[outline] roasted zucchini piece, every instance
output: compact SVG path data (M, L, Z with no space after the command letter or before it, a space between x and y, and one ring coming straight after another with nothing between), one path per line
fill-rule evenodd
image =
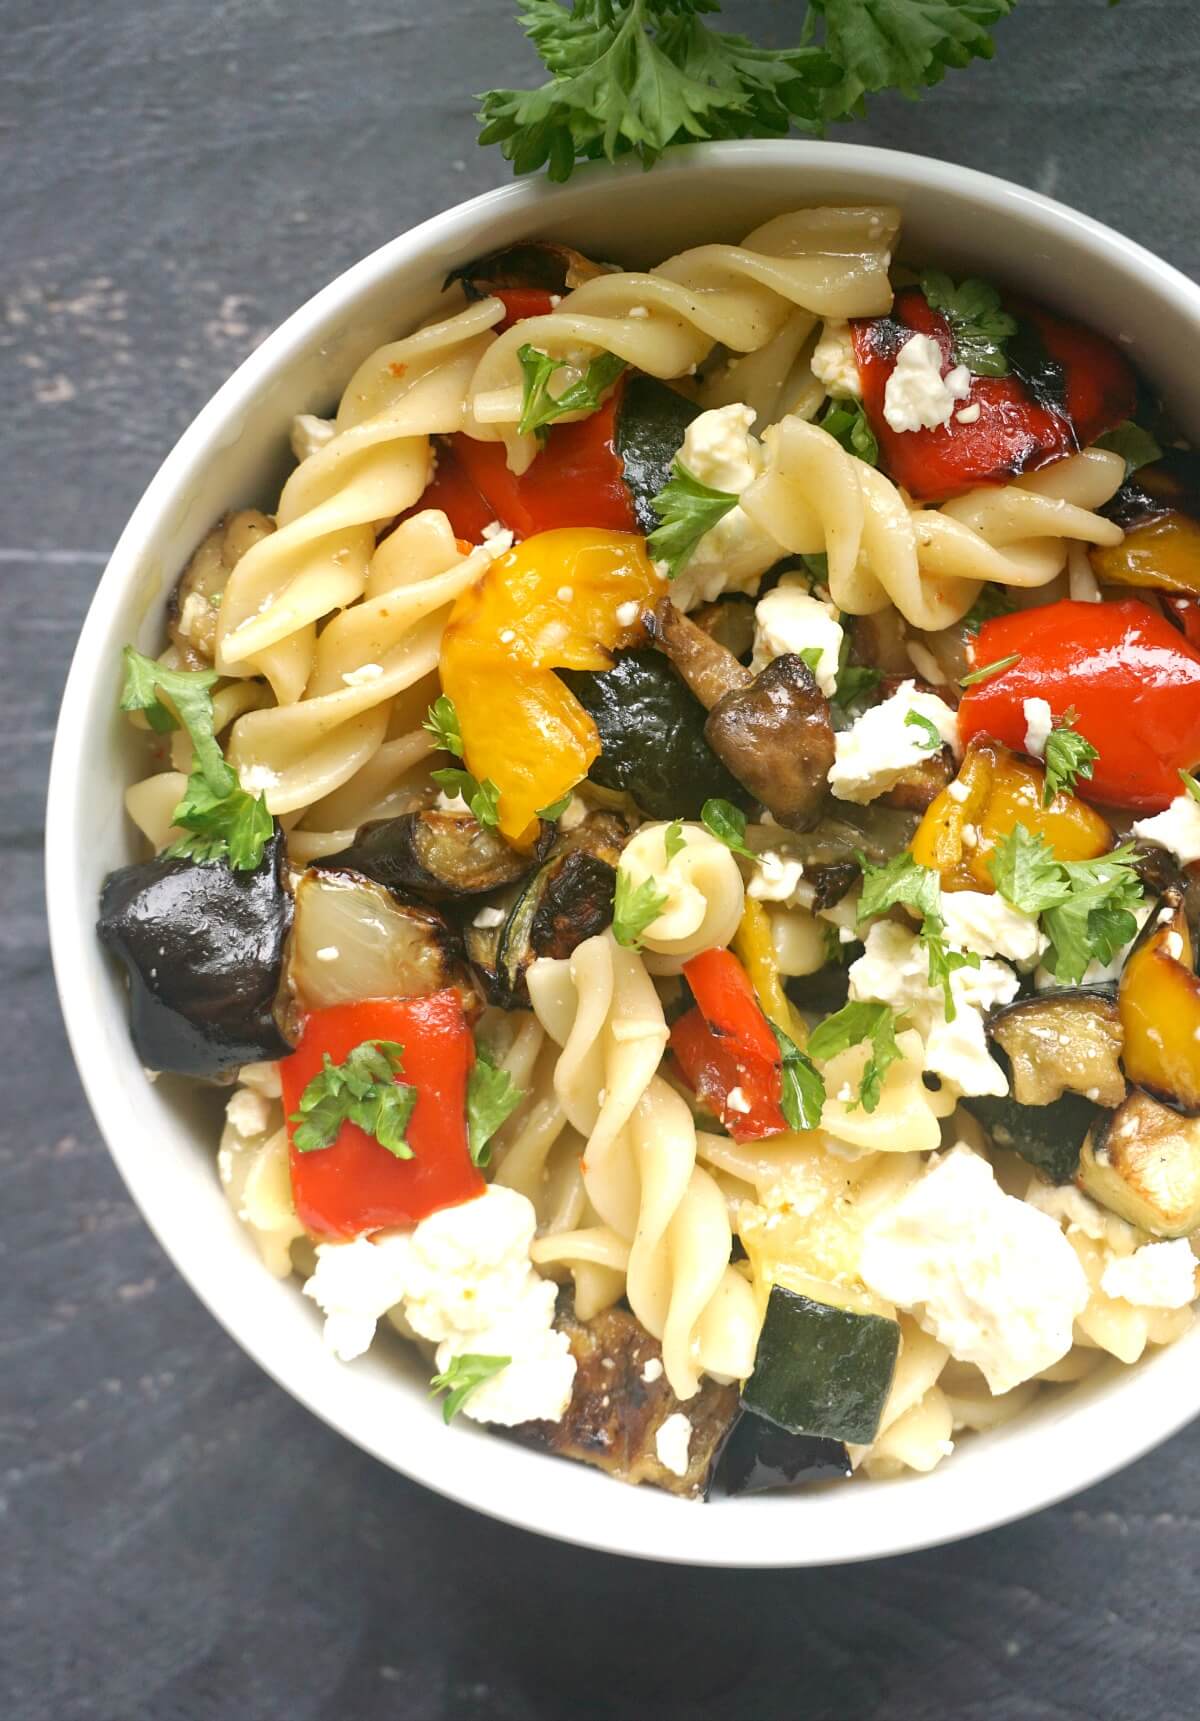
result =
M1047 1104L1023 1105L1009 1097L980 1096L963 1099L962 1104L984 1127L995 1145L1018 1154L1053 1184L1071 1183L1078 1171L1081 1149L1086 1135L1101 1114L1099 1106L1082 1096L1068 1092Z
M777 1283L771 1289L753 1371L742 1390L742 1407L793 1434L808 1434L846 1443L867 1444L874 1439L894 1374L900 1340L899 1323L884 1317L823 1304Z
M512 885L528 874L538 858L514 850L492 829L480 825L472 815L425 809L362 825L350 847L317 863L323 869L354 871L391 889L410 890L432 900L443 901L486 894Z
M1102 1205L1134 1225L1160 1238L1186 1237L1200 1227L1200 1118L1187 1118L1136 1088L1118 1110L1096 1121L1083 1146L1077 1181L1083 1190Z
M688 425L701 409L693 402L656 378L634 373L625 381L617 417L616 451L621 460L638 531L648 534L662 524L651 503L671 479L673 462L680 449Z
M200 862L163 856L110 873L102 886L97 934L125 967L129 982L132 1038L140 1061L150 1069L215 1079L246 1063L277 1059L291 1050L277 1020L287 938L292 919L292 899L284 883L284 837L277 828L254 871L235 871L226 860Z
M705 710L661 654L648 650L620 654L609 672L561 671L560 675L596 724L603 750L589 771L591 779L604 788L628 792L644 814L656 819L698 818L705 800L718 797L748 808L751 799L704 740Z
M851 1466L846 1446L842 1442L806 1434L794 1434L743 1409L726 1444L718 1466L717 1482L730 1496L829 1481L836 1477L850 1477Z
M1129 1080L1169 1106L1189 1116L1200 1116L1200 983L1193 969L1193 946L1181 890L1172 890L1148 923L1122 970L1117 1001L1124 1035L1124 1068Z
M1075 1092L1106 1108L1117 1107L1125 1096L1126 1084L1120 1068L1122 1030L1116 1002L1109 994L1078 989L1040 993L997 1010L988 1019L987 1035L1009 1057L1012 1096L1021 1106L1042 1107L1060 1098L1064 1091Z

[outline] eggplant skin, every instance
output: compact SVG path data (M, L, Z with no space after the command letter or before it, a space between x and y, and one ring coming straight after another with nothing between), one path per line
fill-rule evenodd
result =
M410 890L431 901L446 901L486 894L522 880L550 845L544 840L533 856L522 855L505 843L497 833L480 825L473 816L426 809L360 826L350 847L317 863L324 870L355 871L390 889ZM552 839L554 828L546 827Z
M205 1078L221 1078L248 1062L279 1059L291 1050L274 1017L292 916L292 900L284 882L285 838L277 827L255 871L234 871L226 860L202 862L163 856L110 873L102 886L97 930L102 943L123 963L129 980L132 1039L141 1062L150 1069Z
M849 1477L852 1470L846 1446L842 1442L820 1436L793 1434L748 1411L743 1411L733 1428L719 1461L717 1485L731 1496Z
M555 1326L566 1333L578 1367L572 1397L562 1419L556 1423L540 1421L520 1425L511 1432L521 1443L600 1468L615 1479L636 1485L644 1482L690 1499L706 1499L722 1449L738 1413L737 1387L705 1379L693 1398L679 1402L662 1373L650 1382L643 1377L647 1362L661 1362L661 1347L628 1310L616 1305L583 1322L575 1316L569 1292L560 1293ZM655 1437L664 1420L681 1410L691 1423L687 1473L678 1477L658 1461Z

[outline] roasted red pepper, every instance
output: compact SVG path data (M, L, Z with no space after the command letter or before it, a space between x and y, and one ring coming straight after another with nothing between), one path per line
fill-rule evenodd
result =
M685 1078L701 1100L712 1110L736 1141L752 1140L783 1132L788 1127L782 1111L782 1056L744 967L727 949L712 949L690 960L682 970L697 1003L673 1024L669 1043Z
M1027 301L1005 300L1005 308L1018 318L1019 333L1008 342L1010 373L1002 378L973 377L970 395L959 404L949 424L930 430L896 432L888 425L883 412L886 387L899 352L913 331L932 337L941 348L943 376L955 365L953 336L947 318L930 307L919 287L898 292L890 316L853 322L852 331L865 409L881 447L884 468L897 484L921 501L946 499L981 484L999 483L1073 453L1135 412L1137 379L1112 343ZM974 422L960 422L963 408L980 408Z
M980 631L972 659L979 668L1015 654L1017 662L966 691L958 711L963 742L984 733L1023 751L1027 726L1023 702L1034 697L1048 700L1056 721L1074 707L1078 731L1100 750L1091 780L1079 780L1075 792L1102 804L1142 811L1160 811L1182 792L1178 772L1200 762L1200 655L1167 620L1146 604L1132 599L1114 603L1061 602L989 620Z
M366 1039L397 1041L404 1049L399 1080L415 1086L418 1097L405 1134L414 1156L401 1160L355 1124L345 1121L331 1147L300 1153L292 1144L290 1158L293 1196L299 1220L318 1237L348 1238L389 1226L415 1224L430 1213L469 1200L484 1192L484 1179L469 1157L466 1120L466 1084L474 1059L474 1043L457 992L447 989L429 996L403 999L373 999L311 1012L294 1053L280 1064L285 1116L296 1114L305 1086L323 1069L323 1053L337 1064Z
M505 307L505 315L502 321L495 326L495 332L500 333L526 319L549 314L554 308L556 296L547 290L531 287L501 287L491 289L493 296L501 300Z

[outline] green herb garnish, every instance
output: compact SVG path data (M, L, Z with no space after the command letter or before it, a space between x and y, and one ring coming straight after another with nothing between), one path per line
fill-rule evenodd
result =
M499 789L490 778L479 781L465 769L448 767L431 773L432 780L450 799L460 795L481 826L495 827L499 821Z
M151 727L161 734L182 724L192 742L193 762L183 795L172 815L172 823L189 832L164 851L169 857L211 861L227 858L233 870L254 870L260 864L265 846L273 836L274 824L263 794L255 797L241 787L235 770L226 762L215 736L212 688L219 678L215 671L181 671L169 669L128 646L124 649L125 677L120 703L125 711L143 710Z
M639 947L643 933L658 917L669 900L669 893L649 877L635 888L631 883L627 872L618 866L616 878L612 931L617 943L627 948L635 949Z
M782 1077L781 1110L790 1129L798 1131L816 1129L819 1125L825 1099L824 1081L812 1061L781 1028L768 1020L768 1024L777 1043L782 1057Z
M977 278L966 279L956 286L951 277L943 272L931 269L923 272L920 279L921 289L930 307L942 313L949 324L954 344L956 362L966 365L975 376L1002 377L1010 372L1004 344L1017 332L1016 319L1002 309L999 292L992 284Z
M438 748L458 758L463 758L464 749L458 717L453 701L443 693L431 704L422 727L433 737Z
M556 372L567 367L567 361L553 358L526 343L518 349L517 355L523 375L523 398L518 430L522 434L533 433L543 440L549 424L570 413L590 414L599 408L604 394L625 369L625 362L610 353L600 353L590 361L584 374L556 397L549 392L549 381Z
M664 846L666 858L668 863L686 846L686 840L683 835L682 821L676 820L668 824L664 833Z
M508 1072L498 1067L487 1050L477 1045L476 1058L468 1081L466 1103L469 1151L473 1164L483 1167L489 1163L491 1138L525 1098L524 1091L516 1086Z
M652 499L652 506L661 523L646 539L651 556L666 563L669 578L674 579L681 573L701 540L739 501L737 494L716 490L699 482L676 457L672 465L672 476L661 492Z
M986 621L1014 612L1014 605L1003 588L990 584L984 584L973 604L963 618L962 625L970 634L977 635Z
M1043 794L1043 805L1049 808L1058 792L1073 793L1078 779L1092 779L1095 761L1099 758L1099 750L1073 728L1077 714L1073 708L1068 710L1047 738L1044 750L1045 784Z
M878 442L861 401L857 399L836 399L831 401L828 408L818 422L818 427L832 435L847 452L874 467L878 465L879 455Z
M443 1392L448 1393L443 1405L443 1421L448 1425L476 1389L511 1364L511 1357L466 1353L453 1358L446 1370L435 1375L430 1382L430 1396L436 1396Z
M1137 934L1135 911L1144 903L1144 888L1136 871L1133 846L1128 844L1090 861L1058 861L1043 835L1034 835L1021 823L1004 837L987 862L1000 896L1024 913L1041 916L1042 929L1051 943L1043 958L1045 968L1066 984L1079 984L1091 960L1106 964Z
M414 1157L405 1133L418 1097L416 1087L398 1082L404 1047L394 1042L376 1039L359 1043L340 1064L334 1064L328 1053L323 1054L323 1070L308 1082L299 1100L299 1110L288 1119L296 1126L292 1136L293 1146L302 1153L326 1149L334 1143L344 1122L353 1122L400 1160Z
M951 974L965 967L979 968L979 956L949 949L945 941L945 929L940 907L941 893L937 872L918 863L906 849L894 856L884 865L875 865L859 854L864 880L857 915L859 925L900 904L921 916L922 925L919 937L926 947L929 983L943 991L945 1019L949 1022L955 1020L956 1012L951 983Z
M899 1024L894 1010L886 1004L852 1001L816 1026L809 1038L808 1049L813 1058L825 1061L863 1041L871 1043L871 1053L862 1073L857 1104L870 1114L878 1107L886 1071L903 1056L894 1038Z
M1177 772L1187 794L1195 801L1200 802L1200 780L1182 768Z
M914 710L906 712L905 721L906 726L920 729L923 733L924 738L917 741L916 745L923 751L932 752L940 750L943 744L942 737L935 724L929 719Z
M537 814L538 818L549 823L556 823L566 810L573 796L573 790L569 790L561 798L548 806L538 810Z
M1153 434L1127 419L1111 431L1097 438L1093 445L1119 454L1125 460L1125 479L1142 466L1153 463L1162 458L1163 451Z
M960 687L967 688L978 684L1010 668L1020 660L1021 653L1012 653L976 670L961 678L959 682Z
M733 852L756 862L759 857L745 844L746 816L736 805L722 798L709 798L703 805L701 812L701 824L715 837Z

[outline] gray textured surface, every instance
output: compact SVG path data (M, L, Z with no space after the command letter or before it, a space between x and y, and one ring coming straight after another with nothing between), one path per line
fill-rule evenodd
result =
M0 830L5 850L0 1037L5 1080L0 1195L5 1304L0 1422L3 1443L0 1713L15 1720L408 1717L1025 1717L1194 1716L1200 1679L1196 1618L1200 1438L1188 1432L1116 1480L1032 1521L953 1549L852 1571L767 1576L690 1573L572 1552L471 1517L387 1472L336 1439L262 1377L194 1302L139 1221L100 1143L67 1060L49 973L39 888L43 779L61 681L97 572L129 511L172 439L263 332L345 265L398 229L503 177L504 163L474 148L468 91L520 77L527 62L506 0L214 0L3 0L0 104L5 323L0 335L5 481L0 499ZM1200 147L1193 93L1200 78L1200 20L1192 0L1023 0L994 64L953 80L921 107L885 103L855 137L965 162L1059 195L1200 275ZM794 7L730 4L729 18L777 41Z

